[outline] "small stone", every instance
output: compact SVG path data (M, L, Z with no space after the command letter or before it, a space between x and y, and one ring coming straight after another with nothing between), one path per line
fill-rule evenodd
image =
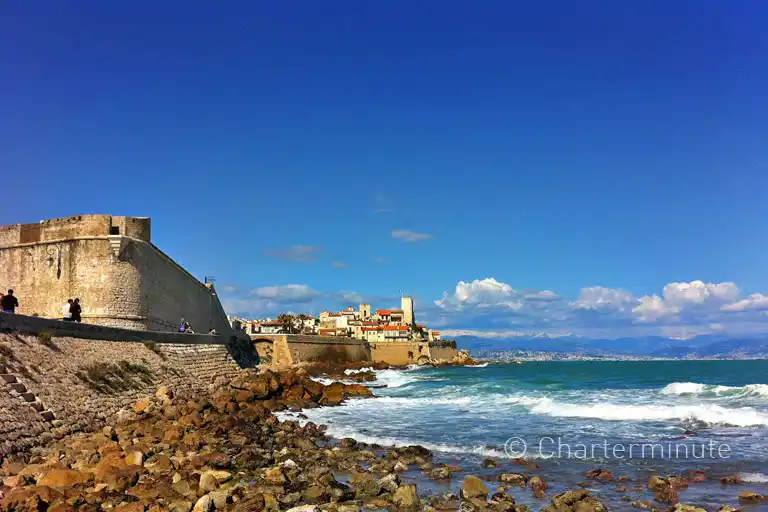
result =
M215 477L209 471L202 474L200 478L199 484L199 488L204 492L209 492L215 490L219 487L219 484Z
M211 512L215 510L215 505L213 500L210 495L205 495L198 500L195 504L192 512Z
M144 461L143 460L143 455L141 451L134 451L127 453L125 459L127 464L135 466L142 466Z
M136 402L134 406L134 412L137 414L141 414L147 411L149 407L150 403L150 397L144 397Z

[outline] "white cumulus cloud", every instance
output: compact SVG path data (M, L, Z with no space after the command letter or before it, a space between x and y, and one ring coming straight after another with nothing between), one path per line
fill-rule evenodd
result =
M723 301L731 301L737 297L739 293L739 288L734 283L726 282L715 284L696 280L688 283L684 282L673 282L666 285L663 290L664 300L669 304L678 304L692 303L701 304L710 299L715 299Z
M666 316L678 313L679 309L670 306L662 298L657 295L646 296L640 298L640 304L631 310L638 321L642 323L650 323L655 322Z
M599 286L594 286L581 289L579 297L576 301L572 302L571 306L576 309L600 309L605 308L623 310L629 306L637 303L638 301L631 293L622 289L616 289Z
M768 309L768 296L759 293L755 293L742 300L729 304L723 305L720 309L726 312L734 312L750 310L761 310Z

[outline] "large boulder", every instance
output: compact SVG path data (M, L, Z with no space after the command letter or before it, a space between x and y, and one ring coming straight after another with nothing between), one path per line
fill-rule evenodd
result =
M486 499L488 494L488 489L481 479L475 476L469 475L465 479L462 485L461 492L461 497L466 500L474 499L477 498Z
M607 512L606 506L592 496L584 489L579 491L569 491L558 494L552 498L551 505L542 509L542 512Z
M41 475L37 481L37 486L45 486L55 488L61 488L74 487L78 485L84 485L90 481L90 475L81 471L68 469L50 469Z
M395 492L392 500L398 510L409 511L415 511L420 509L420 503L415 484L407 484L399 487Z

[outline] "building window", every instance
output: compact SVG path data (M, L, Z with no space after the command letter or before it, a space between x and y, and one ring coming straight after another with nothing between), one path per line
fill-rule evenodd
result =
M119 226L110 226L110 235L119 235L120 233Z

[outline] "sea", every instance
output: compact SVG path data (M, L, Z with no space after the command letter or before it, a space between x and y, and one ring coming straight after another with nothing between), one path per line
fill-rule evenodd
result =
M376 370L376 381L370 383L377 398L351 400L340 406L305 410L301 420L296 413L285 413L283 417L328 425L328 435L387 446L421 445L433 451L436 461L457 465L463 469L450 482L436 482L424 476L418 468L410 468L405 477L416 482L420 491L427 494L458 492L463 475L472 474L487 478L492 493L498 485L490 481L501 472L526 472L543 476L550 486L550 494L586 485L585 471L601 468L630 480L589 486L590 492L615 510L631 509L631 501L653 500L652 494L635 486L644 486L650 475L685 475L691 470L705 470L709 479L680 491L680 501L715 509L723 504L738 505L738 493L746 490L768 495L768 360L735 361L679 361L597 361L525 362L521 364L487 364L468 367L412 367L406 370ZM535 499L528 489L511 489L514 498L536 510L548 502ZM742 485L723 485L719 478L738 474ZM482 468L484 458L493 458L501 462L498 468ZM519 457L539 465L537 471L513 461ZM768 510L768 505L754 506L746 510Z

